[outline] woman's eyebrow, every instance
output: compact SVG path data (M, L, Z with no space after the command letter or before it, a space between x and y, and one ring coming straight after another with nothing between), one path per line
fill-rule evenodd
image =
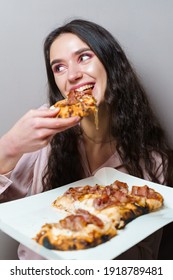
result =
M51 67L55 64L59 63L63 60L59 59L54 59L50 64Z
M77 55L78 55L86 51L90 51L92 50L88 47L84 48L82 48L78 50L75 52L73 53Z
M88 48L82 48L74 52L74 55L78 55L86 51L91 51L91 49L87 47ZM59 63L63 61L63 59L55 59L49 64L52 66L57 63Z

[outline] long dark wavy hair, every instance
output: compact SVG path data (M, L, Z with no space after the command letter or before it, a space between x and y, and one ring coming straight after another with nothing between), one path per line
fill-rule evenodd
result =
M49 90L49 99L50 105L63 98L55 82L52 70L50 64L50 48L53 42L60 34L67 33L72 33L76 35L88 45L102 63L107 73L107 86L105 96L105 102L109 108L110 120L110 135L116 138L117 146L117 150L120 156L123 165L131 175L144 178L143 170L140 165L142 160L145 169L153 182L159 182L156 173L156 163L152 151L155 151L161 157L163 166L163 174L165 179L165 183L171 186L173 185L173 173L172 169L173 159L173 155L165 136L164 132L153 113L150 107L146 94L120 45L110 33L102 27L92 22L80 19L76 19L56 29L47 36L44 46L44 51ZM51 149L46 170L43 179L44 190L58 187L65 184L81 179L83 174L81 160L78 148L78 139L80 132L79 125L54 136L51 142Z

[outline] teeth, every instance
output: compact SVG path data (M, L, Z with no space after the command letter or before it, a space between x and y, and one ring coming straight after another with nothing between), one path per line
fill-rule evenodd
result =
M93 88L93 85L86 85L81 87L75 90L78 91L80 92L81 91L87 90L85 89Z

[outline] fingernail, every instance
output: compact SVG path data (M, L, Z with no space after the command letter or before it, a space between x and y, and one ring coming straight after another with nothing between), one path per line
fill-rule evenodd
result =
M55 108L53 104L49 109L51 110L55 110Z
M61 109L59 107L51 106L49 109L53 111L59 111Z

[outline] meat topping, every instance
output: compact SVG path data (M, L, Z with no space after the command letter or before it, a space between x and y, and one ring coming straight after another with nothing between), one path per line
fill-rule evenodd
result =
M69 215L59 222L62 228L67 229L74 231L78 231L83 229L83 228L89 224L93 224L101 228L104 226L103 222L97 217L94 215L85 210L79 209L76 212L76 214Z

